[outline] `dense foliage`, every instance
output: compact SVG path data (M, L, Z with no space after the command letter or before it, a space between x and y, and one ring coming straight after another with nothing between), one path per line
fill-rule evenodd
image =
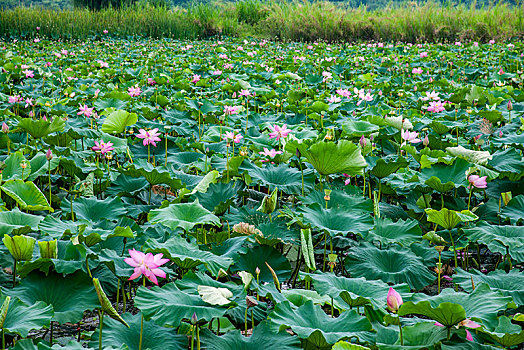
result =
M15 349L189 349L407 349L477 349L516 348L524 342L524 239L524 138L523 43L385 44L278 43L263 41L230 41L114 40L107 32L99 40L68 43L39 39L0 43L1 193L0 208L0 322L6 346Z
M270 40L314 41L321 40L337 42L386 41L422 42L426 41L447 42L472 40L486 42L493 38L497 40L515 40L524 37L524 4L513 6L506 3L479 7L463 4L442 6L438 3L429 2L418 5L414 3L404 3L368 11L365 7L353 8L329 2L292 2L247 0L236 2L216 2L203 4L193 3L183 7L153 6L141 1L122 8L104 8L99 11L91 11L86 8L77 8L59 11L36 7L0 10L0 38L34 38L38 25L40 37L58 39L76 39L83 40L96 38L104 30L110 31L112 35L127 38L131 36L180 39L191 39L221 36L252 37ZM93 7L99 8L102 3L92 0ZM163 0L156 0L153 4L162 5ZM127 1L115 1L121 4Z

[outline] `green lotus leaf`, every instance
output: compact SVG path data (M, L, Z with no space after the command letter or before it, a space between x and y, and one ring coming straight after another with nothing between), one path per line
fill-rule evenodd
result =
M387 296L390 286L379 280L367 280L364 278L349 278L338 276L328 273L310 274L315 288L321 295L328 295L334 298L339 297L351 307L356 307L368 304L372 304L375 308L385 308ZM411 296L410 289L406 283L393 286L395 290L400 293L404 300Z
M524 195L519 195L512 198L508 203L502 210L500 216L505 219L509 219L512 225L516 225L520 222L524 221Z
M313 301L308 301L299 308L293 308L291 303L286 301L276 305L274 310L269 316L270 321L274 324L280 326L279 330L289 328L302 339L306 340L313 345L317 347L323 347L331 345L341 340L353 338L357 338L359 342L365 342L373 340L372 326L366 318L361 316L354 310L343 312L338 318L333 318L327 315L318 305L314 305Z
M126 128L133 125L138 121L138 117L136 113L130 113L124 110L116 110L111 112L104 121L101 128L102 131L109 134L118 133L118 134L124 132Z
M100 283L98 278L93 278L93 283L100 303L102 311L113 319L121 323L129 328L128 324L118 313L114 308L109 300Z
M232 258L216 255L207 251L201 250L194 244L188 243L186 240L179 236L173 236L164 242L161 242L151 238L146 241L144 245L144 250L155 253L163 253L165 258L168 258L183 269L191 269L203 263L216 277L220 269L227 270L233 262Z
M512 269L507 273L502 270L497 270L484 274L477 270L470 270L469 273L459 268L458 268L455 275L453 277L454 282L460 285L466 292L472 292L473 290L472 279L475 286L481 283L485 283L489 285L491 289L501 292L503 295L512 297L514 302L518 305L524 305L524 272L518 271L518 269Z
M480 221L478 226L474 227L467 227L463 228L463 232L468 239L473 242L477 242L482 244L486 244L491 251L506 254L506 249L509 248L510 252L514 249L516 250L524 247L524 242L522 238L524 234L524 226L496 225L492 225L484 221Z
M54 240L46 241L38 241L38 244L41 258L46 259L56 259L58 254L58 248L57 241L55 238Z
M413 254L411 250L397 246L391 246L383 250L371 245L365 245L351 249L351 253L346 257L345 266L353 277L363 277L369 280L381 280L384 282L397 284L402 283L406 283L413 289L419 290L426 286L435 280L435 276L425 267L424 262L421 258Z
M0 328L4 328L3 327L6 317L8 310L9 305L12 297L6 296L0 308Z
M26 159L21 151L17 151L8 156L5 162L5 167L2 171L2 181L15 180L26 180L30 176L31 170L31 163ZM24 161L27 167L24 169L20 166Z
M304 305L307 301L311 301L315 304L323 306L330 306L332 303L334 307L339 310L343 310L347 308L347 306L340 302L338 298L331 299L328 295L321 296L318 292L314 290L300 289L283 289L281 292L284 297L297 307Z
M226 184L220 182L218 183L210 184L205 193L198 192L194 196L203 207L217 215L223 214L233 203L236 198L238 191L244 186L239 180L234 182L230 182Z
M40 301L26 305L21 300L16 297L12 297L6 310L7 310L3 324L3 329L6 333L17 334L24 338L28 336L28 334L31 330L40 329L43 327L49 327L53 314L53 310L51 306ZM7 299L6 297L0 295L0 299L4 304Z
M104 318L103 322L102 339L105 349L111 346L119 350L124 343L127 347L124 349L135 350L139 350L141 323L141 314L133 315L125 312L122 316L124 322L130 326L128 327L117 321L110 318ZM142 349L159 350L169 349L178 350L184 350L188 349L188 339L186 335L178 334L171 329L160 326L151 321L144 320L143 323ZM99 327L93 332L91 348L98 348Z
M468 222L477 220L478 216L468 210L464 210L460 211L450 210L446 208L442 208L441 210L437 210L428 208L426 212L428 216L428 221L437 224L445 229L450 230L462 222Z
M215 287L203 285L199 285L197 288L198 292L202 299L204 301L212 305L218 305L223 306L231 303L232 302L228 299L233 297L233 293L229 289L220 287Z
M515 346L520 345L524 343L524 331L521 326L512 323L510 318L506 316L502 316L499 318L499 322L496 328L492 331L484 330L483 328L482 332L487 335L493 340L505 348L511 348Z
M278 200L278 188L274 188L274 189L271 194L272 195L265 195L257 211L259 211L266 214L270 214L274 212L276 208Z
M343 208L348 211L363 212L373 213L373 203L371 199L362 197L362 195L348 194L346 190L333 189L330 195L330 199L328 203L328 208ZM325 203L325 195L324 191L312 191L305 197L300 198L303 205L307 206L316 203Z
M55 272L51 272L47 275L33 270L16 288L4 291L7 295L18 298L27 305L32 305L38 302L42 302L51 306L54 311L54 315L52 320L62 324L67 322L76 323L82 319L85 310L93 310L100 306L97 295L92 283L85 273L81 272L77 272L71 275L63 276Z
M201 332L201 339L204 347L209 350L257 350L261 349L274 350L279 350L300 349L300 340L296 337L283 330L277 333L272 330L268 322L262 322L253 329L253 333L248 337L243 336L240 331L231 331L221 336L216 335L207 329Z
M164 208L151 210L148 216L148 220L153 223L159 223L174 230L178 228L181 228L185 230L191 230L196 224L210 224L215 226L219 226L220 222L219 218L203 207L197 202L193 202L191 203L174 203Z
M371 348L366 347L356 344L349 343L345 341L340 341L336 343L335 343L331 350L367 350Z
M120 168L123 170L120 170L123 174L138 178L142 177L146 179L150 185L155 185L164 184L169 185L173 189L179 189L183 187L182 182L178 179L174 178L172 174L164 168L160 166L154 166L145 159L138 159L126 169Z
M141 310L146 318L154 320L158 324L164 326L178 327L184 320L189 321L195 313L198 319L209 321L214 318L223 316L228 308L214 306L207 303L197 294L196 295L187 293L181 290L173 283L169 283L160 288L156 286L150 289L140 287L134 300L135 306Z
M327 175L337 173L346 173L351 176L355 175L362 174L367 165L366 161L361 153L360 147L346 140L340 140L338 143L321 141L310 145L296 141L287 142L285 149L292 154L295 154L297 149L313 166L321 175Z
M342 125L343 132L342 136L356 137L360 137L364 135L367 136L379 130L378 126L373 124L366 121L360 120L347 119Z
M492 158L491 154L487 151L476 151L467 149L459 145L460 146L454 147L446 147L446 151L453 156L463 159L471 163L475 164L486 165Z
M434 308L429 301L422 301L417 303L411 302L407 302L401 305L398 312L399 316L404 316L412 314L422 315L438 322L447 327L453 326L466 319L466 312L461 305L448 302L443 302Z
M399 310L399 315L416 314L424 315L433 319L445 325L452 325L451 321L455 321L462 316L462 310L466 311L464 317L480 322L485 325L488 329L492 329L496 327L498 323L497 315L501 311L505 310L513 304L511 297L505 297L499 292L493 292L487 284L481 283L475 289L472 293L455 292L452 288L445 288L439 295L429 296L422 293L414 294L412 298L412 302L404 303ZM432 311L444 303L450 303L454 305L451 305L444 306L437 311ZM446 324L432 317L434 316L444 317ZM457 308L455 304L461 307ZM410 312L414 310L418 310L415 312ZM420 310L425 313L419 313Z
M75 219L82 219L96 223L104 219L111 220L118 220L125 215L127 211L122 200L118 197L109 197L103 200L100 200L93 196L94 197L82 197L76 198L73 202L73 208ZM71 212L70 203L63 200L61 206L63 211L69 213Z
M246 254L241 254L232 267L232 271L246 271L250 273L254 276L256 276L256 269L260 268L259 281L262 282L274 282L273 276L270 270L266 265L266 261L274 271L279 281L282 282L288 278L289 278L291 271L291 266L288 260L276 249L268 246L256 246L248 251Z
M379 349L397 350L420 350L439 349L440 341L447 339L447 328L434 325L434 322L420 322L410 326L403 326L403 345L400 344L398 332L393 333L390 339L381 339L377 343ZM459 332L461 332L452 328L450 334L452 335ZM382 340L390 340L389 344L384 344ZM380 338L380 334L377 337L378 340Z
M399 169L407 167L408 163L406 159L402 157L392 157L384 158L372 157L368 157L367 160L371 169L370 173L380 179L384 178L394 173Z
M210 185L216 183L217 178L221 175L220 174L217 170L212 170L204 176L204 177L198 184L191 192L190 194L194 194L198 192L202 193L206 193Z
M27 178L28 181L32 181L36 180L39 176L47 176L49 171L55 170L58 166L60 162L60 158L55 156L49 162L47 159L45 153L40 152L35 155L29 162L30 166L30 174ZM24 172L24 177L27 170L27 167Z
M55 132L64 132L66 123L65 120L59 117L55 117L52 121L49 121L42 119L35 120L30 118L24 118L20 119L17 125L17 131L29 133L33 138L38 139L48 135Z
M4 244L8 249L10 253L16 261L28 261L32 259L33 253L34 248L36 240L32 237L21 235L11 237L11 236L5 234L2 240Z
M249 175L253 180L253 182L266 186L271 190L278 188L282 191L288 194L300 194L302 189L302 182L301 171L283 164L276 166L259 167L250 163L246 163L241 169L246 170ZM310 169L304 169L304 190L309 191L313 186L315 178L314 171Z
M29 181L25 182L22 180L10 180L1 185L2 190L20 205L21 209L34 211L45 210L52 212L54 211L52 207L49 204L45 196L35 184Z
M339 235L347 235L349 232L362 235L363 232L366 232L373 228L373 220L370 214L356 211L349 211L344 208L326 208L317 204L313 204L308 206L298 208L297 213L302 215L304 224L309 224L313 227L319 230L324 230L332 236Z
M461 186L466 186L467 184L466 172L470 166L469 162L459 158L451 166L446 164L433 164L430 168L423 168L419 176L421 182L427 185L438 192L446 192Z
M130 227L122 227L118 226L113 229L103 229L99 228L87 227L80 233L75 238L80 242L84 244L89 247L91 247L98 243L99 243L113 237L134 238L134 234Z
M524 174L524 166L523 157L517 149L511 147L505 150L499 150L493 154L493 159L489 161L489 165L509 178L514 181L518 181Z
M375 218L375 227L369 231L362 234L365 240L370 242L374 241L378 241L383 245L393 244L397 243L403 245L408 246L413 243L421 241L422 235L422 231L417 221L409 219L405 220L400 219L395 222L388 218Z

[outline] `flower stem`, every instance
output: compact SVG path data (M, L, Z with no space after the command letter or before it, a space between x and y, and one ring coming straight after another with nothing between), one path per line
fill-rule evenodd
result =
M400 339L400 343L402 347L403 345L403 339L402 326L400 322L400 318L399 320L399 325Z
M454 257L455 267L456 268L458 267L457 256L454 240L452 235L451 230L448 229L449 234L450 236L450 240L451 240L454 253Z
M103 310L99 310L99 350L102 350L102 336L103 322L103 318L104 314Z
M473 188L471 187L470 186L470 191L468 201L468 210L470 210L470 203L472 195Z

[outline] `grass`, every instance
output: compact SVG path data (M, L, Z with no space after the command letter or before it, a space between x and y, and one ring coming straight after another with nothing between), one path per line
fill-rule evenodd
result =
M194 39L221 35L245 37L250 36L262 38L299 41L310 41L319 40L348 42L366 40L418 42L422 41L439 42L462 40L486 41L490 39L503 40L520 39L524 37L522 18L524 7L501 4L478 8L474 5L442 5L430 2L420 5L416 3L406 3L400 6L389 6L380 10L368 11L364 8L348 8L342 5L323 1L312 2L302 1L298 2L246 0L234 3L217 2L170 9L140 5L121 9L105 9L98 11L79 9L54 10L24 7L0 10L0 36L4 38L31 38L37 35L57 39L84 39L102 34L105 29L113 36L127 37L136 35L155 38Z

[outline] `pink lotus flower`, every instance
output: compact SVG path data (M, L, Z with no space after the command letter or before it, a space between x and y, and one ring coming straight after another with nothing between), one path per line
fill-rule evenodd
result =
M240 91L239 96L243 96L247 97L251 96L251 93L247 90L244 89Z
M223 137L223 139L228 141L228 143L230 139L232 141L235 143L240 143L241 139L242 141L243 136L239 134L235 134L234 130L233 132L226 132L226 133Z
M275 149L268 150L268 148L264 147L264 151L263 152L259 152L259 154L266 156L270 156L268 157L273 158L278 154L282 154L284 152L280 151L276 151Z
M128 89L128 93L131 97L135 97L140 95L142 92L142 91L138 85L133 86L135 87L129 87Z
M276 138L278 142L279 139L280 141L280 138L286 138L290 132L292 132L293 131L287 128L287 124L285 124L281 127L275 124L274 126L270 126L270 128L272 131L269 135L270 138Z
M412 73L415 74L422 74L423 72L423 70L419 67L415 67L417 68L413 68Z
M166 278L166 274L163 270L159 269L160 266L168 262L170 259L162 259L163 254L161 253L154 255L150 253L145 254L134 249L133 250L129 250L130 258L125 258L124 261L131 266L135 267L134 272L129 278L128 280L133 280L143 275L153 283L158 285L157 276L162 278Z
M456 326L457 329L461 326L472 329L479 328L481 327L481 325L469 319L465 319L458 324ZM469 341L473 341L473 339L471 334L466 328L466 339ZM439 322L435 322L434 325L441 327L446 327Z
M108 30L103 30L104 35L105 34L108 34Z
M20 95L16 95L12 96L9 96L8 98L8 102L12 104L20 102L23 100Z
M423 58L428 57L428 52L425 51L420 53L420 58Z
M225 107L224 105L224 113L227 115L234 115L239 113L239 111L240 107L236 106L230 106L226 105Z
M343 176L346 178L344 182L345 186L349 185L351 180L351 176L345 173L343 173Z
M477 175L470 175L468 178L468 180L470 184L470 186L474 186L474 187L483 189L487 188L487 182L486 180L487 176L480 177Z
M2 132L6 134L9 132L9 127L4 121L2 124Z
M391 311L396 313L401 305L403 304L403 301L401 295L391 287L390 288L387 295L387 308Z
M489 40L489 44L492 44L490 45L495 44L495 40L494 39L490 39L492 40Z
M406 141L412 143L420 143L422 140L418 138L418 133L414 131L413 132L401 130L401 137Z
M200 75L196 74L194 74L191 81L193 83L198 83L196 82L200 81L201 77Z
M150 144L152 144L155 148L156 146L156 142L158 142L162 140L157 136L161 135L158 132L158 128L155 128L147 132L145 129L140 129L137 138L142 139L143 139L143 145L146 146Z
M147 78L147 81L149 85L155 85L156 83L156 81L152 78Z
M339 95L343 97L350 97L351 95L350 91L347 89L338 89L337 88L336 93Z
M84 105L80 105L79 112L78 111L77 115L83 115L87 117L89 117L91 116L93 112L93 108L89 108L85 103Z
M91 149L95 151L100 151L102 155L114 150L113 145L113 143L109 142L106 143L102 140L99 141L101 142L95 141L95 146Z
M341 98L335 95L333 95L331 96L326 100L330 103L337 103L341 101Z
M33 99L31 98L26 98L25 103L25 108L28 108L30 106L34 106L33 103Z
M420 98L424 101L433 100L437 101L440 100L439 94L433 90L434 91L428 92L430 91L426 91L426 96Z
M22 72L23 73L26 75L26 78L33 78L34 76L34 72L33 70L29 70L27 69Z
M438 113L444 111L445 109L441 101L437 101L435 102L431 102L429 103L429 107L427 107L427 110L431 112Z

